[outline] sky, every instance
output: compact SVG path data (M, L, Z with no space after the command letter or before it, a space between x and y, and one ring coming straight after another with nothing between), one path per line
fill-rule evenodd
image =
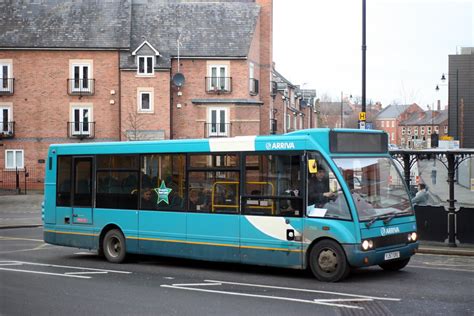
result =
M460 47L474 47L474 0L366 0L367 11L366 16L367 67L366 92L367 100L380 101L384 107L391 103L406 104L416 103L426 109L428 105L433 106L440 100L443 107L448 103L447 82L442 83L440 79L443 73L448 73L448 55L456 54ZM316 89L318 97L329 96L334 101L340 100L341 95L359 97L362 93L362 0L273 0L273 57L278 71L295 85L304 85L303 89ZM435 90L437 84L440 88L439 92Z

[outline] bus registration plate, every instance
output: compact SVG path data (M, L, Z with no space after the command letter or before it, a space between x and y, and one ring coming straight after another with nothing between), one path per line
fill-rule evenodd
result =
M384 258L384 260L390 260L395 259L400 257L400 252L398 251L393 252L385 253Z

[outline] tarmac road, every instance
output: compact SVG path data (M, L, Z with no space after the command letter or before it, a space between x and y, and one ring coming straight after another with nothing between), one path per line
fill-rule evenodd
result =
M95 253L78 249L43 244L41 228L0 229L0 315L65 315L270 315L305 315L309 314L334 315L474 315L474 257L416 254L406 268L399 272L387 272L375 267L357 270L346 280L340 283L321 283L304 271L166 258L147 256L134 256L125 264L111 264L98 257Z

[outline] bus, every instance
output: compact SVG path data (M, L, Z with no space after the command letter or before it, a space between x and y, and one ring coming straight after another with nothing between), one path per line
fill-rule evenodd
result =
M123 262L128 254L144 254L311 270L318 280L332 282L344 279L352 268L377 265L386 270L399 270L406 266L418 247L415 216L406 186L395 189L389 187L388 178L404 183L387 150L388 139L386 133L374 130L366 131L347 129L307 129L282 135L130 142L117 142L50 145L48 153L45 181L45 196L43 205L44 241L50 244L95 250L113 264Z

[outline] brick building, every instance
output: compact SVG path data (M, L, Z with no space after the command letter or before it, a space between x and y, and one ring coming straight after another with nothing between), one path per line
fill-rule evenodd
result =
M397 139L397 143L403 148L407 148L424 147L431 148L431 135L436 133L440 137L448 135L448 110L436 111L429 111L413 113L410 117L403 121L399 122L398 131L399 139Z
M399 126L400 122L408 119L414 113L421 113L424 111L415 103L411 104L401 105L396 104L390 105L381 110L375 118L375 124L374 128L387 132L389 136L389 143L394 144L400 146L401 136L399 133Z
M53 143L183 138L222 137L270 133L274 110L274 99L271 95L272 65L272 0L244 0L204 2L182 0L158 1L113 0L107 1L61 1L43 0L30 3L15 0L0 3L0 108L2 127L1 133L0 168L11 170L24 167L42 170L48 146Z

